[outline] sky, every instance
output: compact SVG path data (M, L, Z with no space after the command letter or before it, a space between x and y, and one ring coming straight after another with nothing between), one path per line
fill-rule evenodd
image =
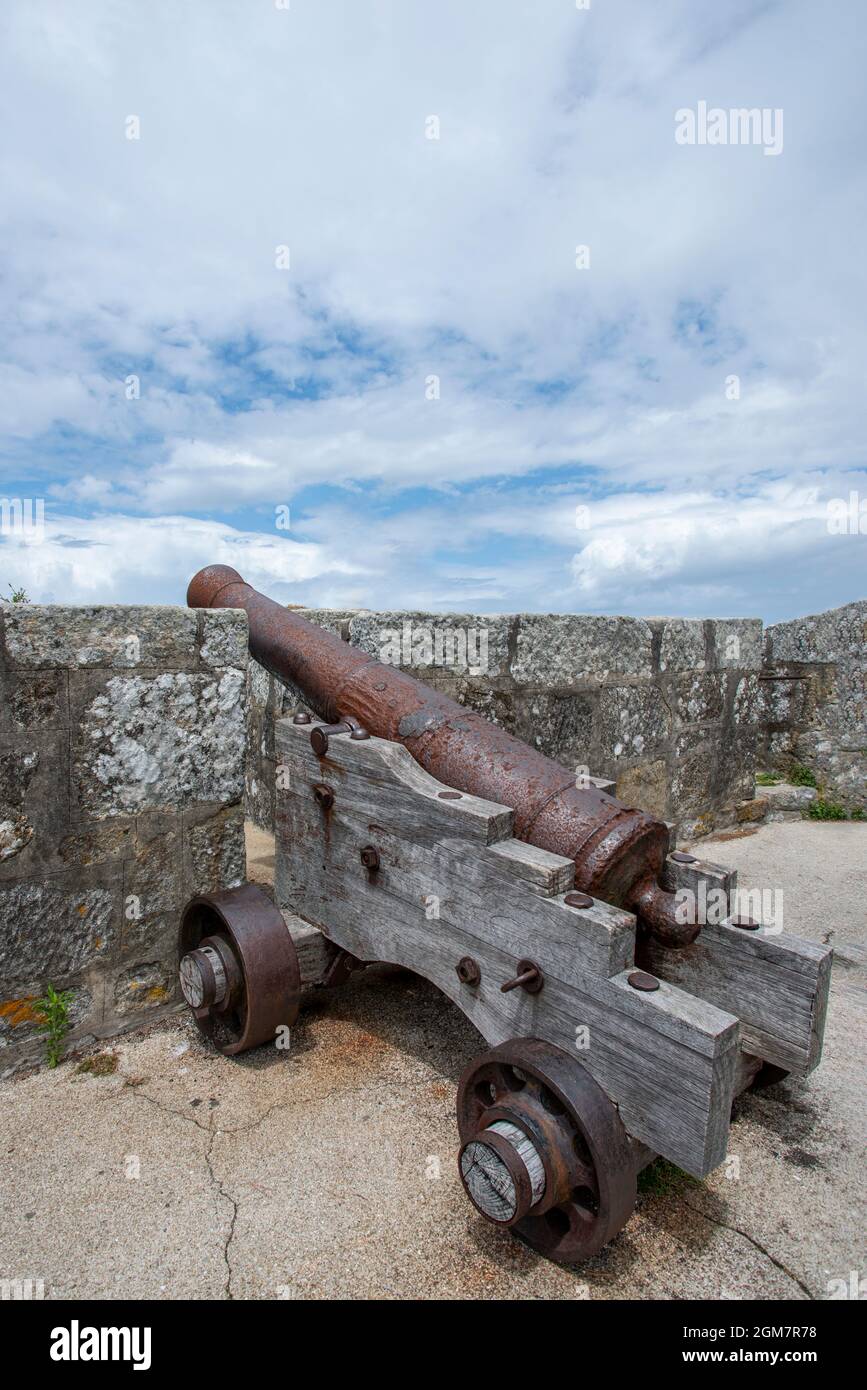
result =
M34 602L183 603L188 578L205 563L226 563L280 601L326 606L477 612L549 611L785 619L867 597L865 142L867 9L862 0L768 3L745 0L394 0L4 1L0 15L0 497L0 590L23 587ZM763 110L774 136L740 143L728 111ZM701 138L700 105L722 112L726 143ZM695 113L695 143L683 143L684 111Z

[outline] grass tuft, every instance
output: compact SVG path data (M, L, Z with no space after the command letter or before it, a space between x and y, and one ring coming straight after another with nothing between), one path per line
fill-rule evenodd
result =
M791 785L800 786L817 787L816 777L812 769L801 764L794 764L788 775L788 779Z
M655 1160L639 1173L637 1183L639 1193L654 1196L670 1196L677 1195L690 1188L700 1185L698 1180L666 1159L661 1157Z
M806 818L823 821L841 821L847 819L846 811L842 805L819 798L809 804L804 813Z

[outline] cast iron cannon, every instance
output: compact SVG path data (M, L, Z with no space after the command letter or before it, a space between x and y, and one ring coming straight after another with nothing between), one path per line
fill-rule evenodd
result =
M307 991L337 985L371 961L403 966L431 981L465 1013L489 1045L465 1070L458 1089L459 1176L477 1211L555 1260L572 1263L595 1253L626 1224L635 1201L637 1172L658 1153L700 1178L725 1160L732 1098L745 1087L789 1073L802 1077L820 1061L831 951L762 925L738 910L735 873L690 854L669 851L669 827L588 784L461 706L317 628L246 585L233 569L218 565L199 572L189 587L190 605L245 608L252 656L299 691L307 707L278 720L274 902L254 884L196 898L184 910L179 940L181 987L201 1029L228 1056L267 1042L283 1045ZM696 905L714 900L724 907L704 920Z
M229 566L211 566L200 571L190 583L187 598L191 608L241 607L248 613L251 655L272 674L295 685L326 727L314 731L320 753L327 752L329 733L352 728L356 737L368 733L402 744L426 771L446 785L514 809L514 837L575 861L575 888L636 913L644 927L663 945L686 945L697 936L701 924L680 920L673 895L661 886L660 878L670 843L666 824L625 804L443 694L329 634L252 588Z

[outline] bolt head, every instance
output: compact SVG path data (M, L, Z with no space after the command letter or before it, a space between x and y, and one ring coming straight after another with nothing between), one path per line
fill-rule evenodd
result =
M370 871L375 871L379 869L380 865L380 856L379 852L375 846L368 845L362 848L360 852L361 863Z
M653 992L660 988L660 981L648 973L641 971L634 971L628 977L628 983L632 988L642 992Z
M328 748L328 736L319 726L311 730L310 739L311 748L317 757L323 757L327 754Z
M455 969L460 982L470 987L476 987L480 983L481 975L481 970L477 962L471 957L462 957Z

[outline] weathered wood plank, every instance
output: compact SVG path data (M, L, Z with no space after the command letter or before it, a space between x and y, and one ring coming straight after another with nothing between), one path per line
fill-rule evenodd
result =
M332 739L328 759L317 759L309 747L309 731L282 720L277 726L278 752L287 772L276 792L276 814L283 819L278 836L285 848L296 841L329 849L336 827L350 823L364 827L351 867L360 884L368 880L357 853L364 844L375 842L383 860L378 882L407 904L424 908L431 915L455 916L455 912L499 918L502 938L520 955L532 947L538 933L553 946L560 946L569 960L600 974L612 975L634 961L634 916L599 901L590 909L578 910L565 906L563 896L535 898L530 912L521 878L503 870L503 845L516 845L513 862L529 863L534 856L537 865L557 863L563 872L569 861L515 841L498 839L506 816L511 829L512 810L468 796L464 801L443 800L430 790L441 785L416 766L406 748L383 740ZM311 788L322 780L335 789L334 806L322 813Z
M462 792L454 794L425 772L403 745L380 739L352 740L346 735L332 737L327 756L318 760L309 747L310 726L295 726L289 721L278 721L277 727L285 725L291 743L284 745L284 752L304 745L307 756L300 772L308 787L315 781L331 785L343 808L374 816L376 806L371 804L370 791L378 787L386 788L395 813L404 817L407 834L421 835L442 821L435 813L447 805L454 831L472 843L495 844L512 836L514 813L510 808ZM278 745L277 754L286 766L277 783L291 781L293 770ZM352 744L352 755L346 757L345 744Z
M490 847L490 853L498 856L502 863L503 870L523 882L530 890L544 897L550 897L565 893L573 888L575 869L573 861L511 837Z
M363 959L382 959L407 967L431 980L459 1005L490 1044L521 1036L543 1037L576 1054L615 1101L631 1135L697 1175L704 1175L724 1158L738 1052L738 1023L732 1016L665 983L654 993L638 993L627 984L634 939L634 917L599 901L586 911L566 907L562 895L543 897L505 864L526 863L519 851L505 851L475 817L461 816L462 802L442 800L426 786L419 794L393 744L333 738L327 760L317 761L302 730L284 721L277 728L278 754L290 771L289 786L277 792L277 901L322 927L333 941ZM518 989L503 995L500 989L524 955L538 962L545 975L544 989L535 996ZM483 976L476 990L461 984L454 969L465 954L477 959ZM312 782L326 779L336 790L335 806L324 816L309 791ZM374 842L382 867L372 875L360 863L359 848Z
M283 909L282 915L293 941L297 954L302 986L312 986L322 981L337 952L337 947L316 927L290 911Z
M737 1015L741 1022L741 1042L746 1051L802 1076L810 1072L820 1061L832 957L831 949L763 926L751 932L723 922L706 921L696 941L684 950L672 951L648 941L642 947L642 962L651 972ZM686 888L698 898L703 880L707 889L723 888L731 903L736 887L736 875L720 866L700 861L685 865L668 859L669 882L673 890Z

